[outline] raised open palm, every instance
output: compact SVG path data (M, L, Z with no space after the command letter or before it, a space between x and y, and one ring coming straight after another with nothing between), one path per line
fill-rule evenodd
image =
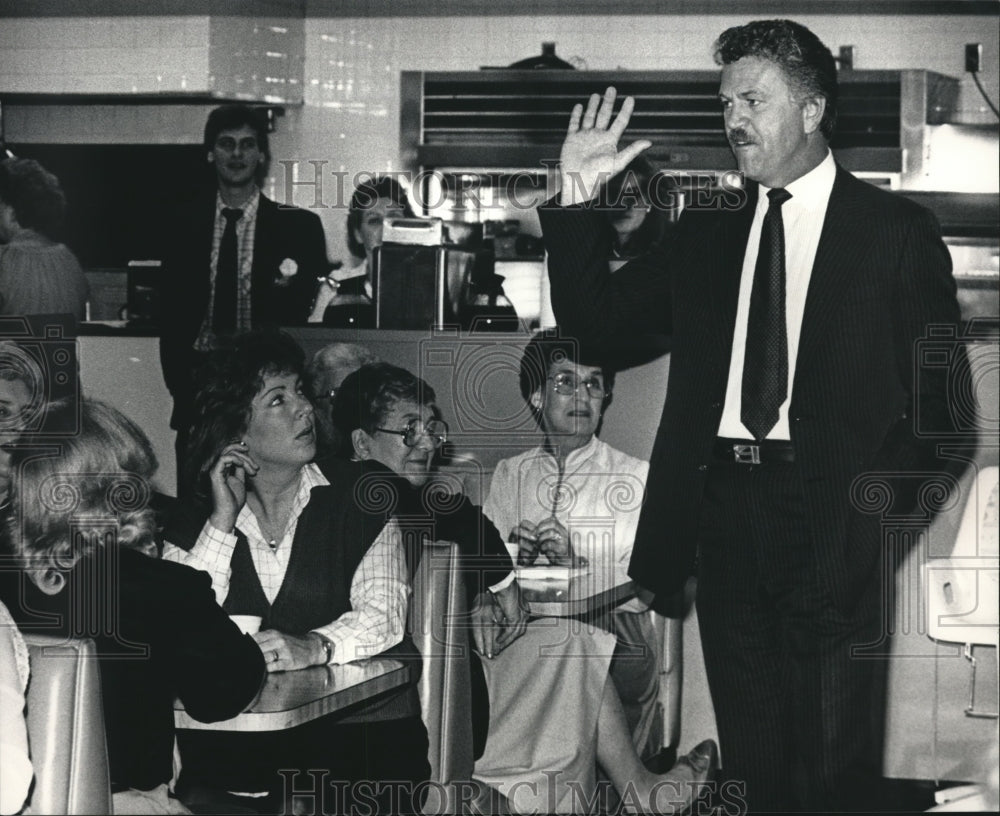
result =
M581 203L594 198L603 184L626 167L632 160L652 144L647 140L638 140L619 152L618 143L628 124L634 107L634 99L626 97L619 112L612 122L611 117L617 93L614 87L608 87L602 99L597 93L590 96L585 112L581 103L573 107L566 137L562 147L560 159L561 181L560 205Z

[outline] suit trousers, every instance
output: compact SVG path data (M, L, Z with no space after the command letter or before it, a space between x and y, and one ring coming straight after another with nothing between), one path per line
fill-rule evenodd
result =
M857 606L846 612L835 606L817 573L812 522L807 513L799 466L792 463L753 465L719 462L710 466L699 529L697 605L705 663L717 720L724 778L731 781L729 791L742 792L750 812L864 809L865 801L877 801L881 767L880 723L884 713L878 703L877 662L857 655L856 649L878 641L881 628L878 575L873 575Z

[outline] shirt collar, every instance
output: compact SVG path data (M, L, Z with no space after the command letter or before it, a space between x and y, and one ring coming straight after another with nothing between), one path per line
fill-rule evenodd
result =
M825 208L830 196L836 175L836 165L831 152L828 148L825 158L815 167L807 173L791 182L785 189L793 196L787 204L794 204L797 208L813 210ZM768 205L767 193L772 189L761 184L758 202L758 206L762 206L766 209Z
M41 234L30 228L23 228L13 235L7 243L8 246L13 245L25 245L42 246L54 243L54 242Z
M320 469L315 463L310 463L303 467L302 476L302 481L300 484L300 495L304 493L308 498L308 494L314 487L328 486L329 482Z
M311 497L311 492L315 487L328 486L329 482L315 463L309 463L303 467L300 473L300 480L293 504L289 521L293 518L297 520L308 503ZM245 502L238 515L236 525L248 538L259 537L264 540L255 516L247 503Z
M599 445L599 441L595 434L584 446L573 451L566 457L565 466L564 470L569 470L571 465L588 460L596 454ZM546 446L542 446L542 450L557 463L555 455Z
M246 222L255 217L259 202L260 196L260 190L255 185L248 197L239 208L243 210L243 215L239 221ZM216 218L220 218L223 209L229 207L223 201L220 194L217 191L216 202Z

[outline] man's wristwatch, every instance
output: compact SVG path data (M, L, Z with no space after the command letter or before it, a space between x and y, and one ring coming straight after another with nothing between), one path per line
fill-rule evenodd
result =
M334 645L330 640L323 636L319 635L320 642L324 650L324 657L321 665L329 665L332 660L334 652Z

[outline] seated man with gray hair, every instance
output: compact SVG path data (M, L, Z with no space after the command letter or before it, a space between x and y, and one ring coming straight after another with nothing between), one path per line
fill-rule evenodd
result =
M306 368L306 385L310 397L316 408L315 416L317 433L318 456L335 455L340 446L340 441L330 417L332 403L338 388L347 376L364 365L380 362L379 358L368 348L359 344L336 342L327 345L315 352Z

